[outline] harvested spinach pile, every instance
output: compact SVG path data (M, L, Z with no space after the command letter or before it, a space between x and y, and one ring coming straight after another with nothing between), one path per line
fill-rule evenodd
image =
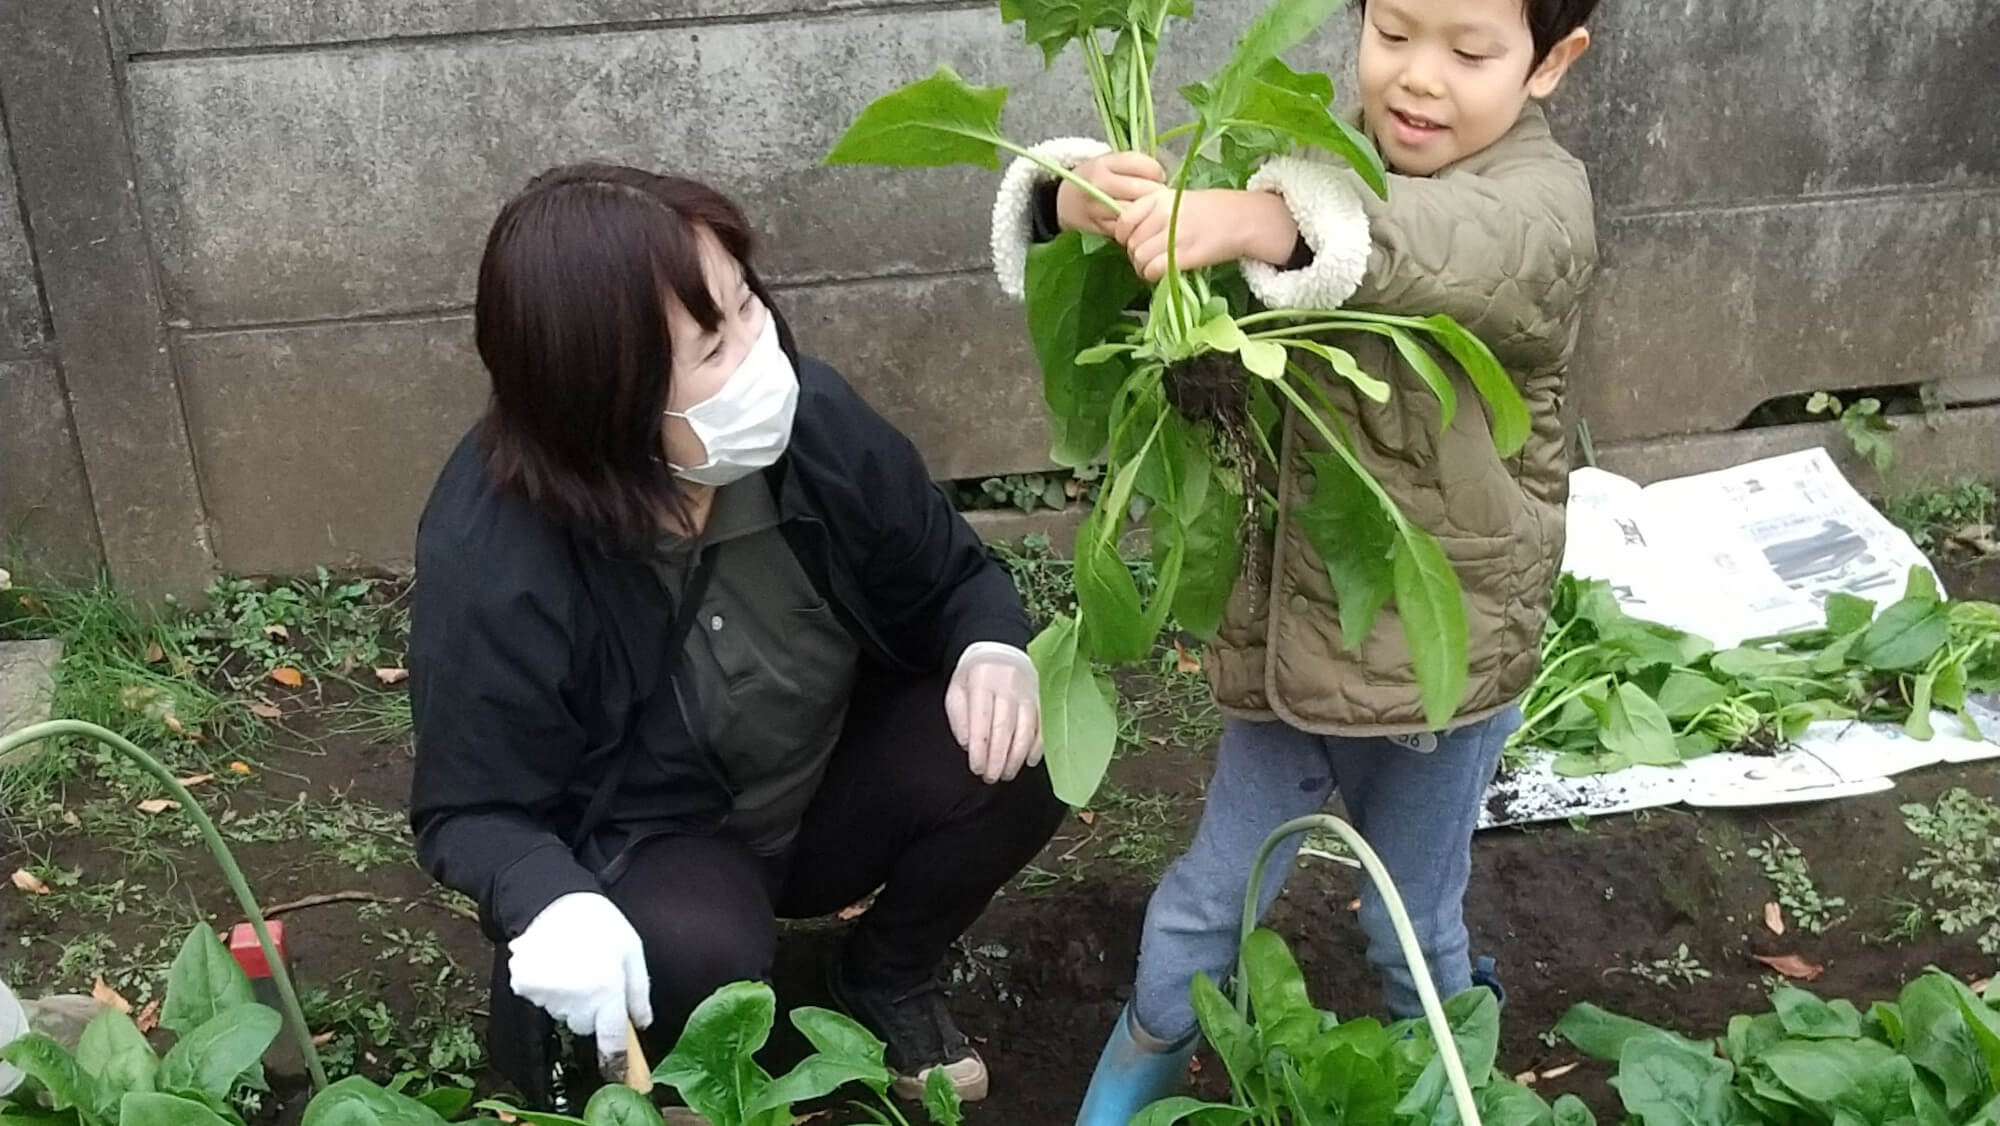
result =
M1933 708L1954 711L1971 739L1984 737L1967 709L1971 695L2000 690L2000 605L1943 599L1930 572L1913 567L1903 598L1888 607L1842 592L1827 597L1825 626L1719 650L1703 637L1623 613L1608 583L1561 576L1542 648L1542 669L1524 702L1525 723L1509 745L1556 751L1553 769L1564 776L1603 773L1636 764L1669 766L1720 750L1773 750L1817 719L1852 719L1901 723L1913 738L1931 738Z

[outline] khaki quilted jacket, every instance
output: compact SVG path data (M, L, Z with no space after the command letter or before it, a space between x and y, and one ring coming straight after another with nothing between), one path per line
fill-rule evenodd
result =
M1555 142L1541 109L1532 103L1516 126L1495 145L1426 179L1393 176L1386 202L1363 192L1373 243L1365 279L1347 307L1394 314L1450 314L1488 344L1516 381L1532 417L1532 434L1522 451L1504 460L1495 451L1481 400L1448 359L1440 359L1458 384L1459 409L1449 430L1440 431L1440 406L1385 338L1359 334L1333 341L1399 390L1384 404L1365 400L1339 379L1325 385L1350 421L1360 457L1412 521L1436 535L1463 584L1469 623L1469 683L1453 725L1476 721L1508 707L1527 689L1537 669L1539 640L1564 542L1567 460L1563 407L1565 378L1578 331L1580 301L1597 259L1591 192L1583 165ZM1403 734L1428 729L1393 605L1379 614L1373 632L1353 652L1341 645L1335 597L1323 566L1291 512L1315 487L1304 455L1326 447L1309 425L1294 416L1285 423L1276 480L1279 514L1273 539L1254 544L1205 666L1219 704L1228 712L1328 734Z

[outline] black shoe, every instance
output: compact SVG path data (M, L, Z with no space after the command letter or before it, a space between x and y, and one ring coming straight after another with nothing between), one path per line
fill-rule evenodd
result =
M942 986L934 980L905 990L882 990L848 985L837 960L827 976L834 1002L886 1044L886 1062L895 1077L893 1089L900 1098L920 1100L932 1072L942 1068L963 1101L976 1102L988 1096L988 1070L951 1017Z

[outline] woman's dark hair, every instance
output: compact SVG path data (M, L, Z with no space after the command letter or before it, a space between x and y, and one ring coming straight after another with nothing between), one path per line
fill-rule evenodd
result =
M1531 69L1539 67L1554 47L1572 32L1588 23L1600 0L1522 0L1533 44L1534 54ZM1362 0L1359 7L1365 9L1366 0Z
M492 399L481 431L487 471L497 488L526 498L554 518L616 550L639 550L659 539L662 516L684 514L684 497L663 457L661 430L670 388L672 354L665 314L670 300L679 302L699 325L712 330L722 319L703 274L698 231L705 227L741 265L750 288L770 307L770 297L750 266L753 235L740 209L720 193L696 181L619 166L580 163L542 173L503 208L488 237L480 267L475 312L476 347L492 381Z

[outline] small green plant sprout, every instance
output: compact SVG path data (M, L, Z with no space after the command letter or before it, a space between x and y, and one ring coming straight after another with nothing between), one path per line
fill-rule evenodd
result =
M1775 833L1759 845L1746 850L1747 855L1756 860L1774 887L1777 901L1802 928L1813 934L1821 934L1845 918L1846 901L1841 897L1823 896L1813 881L1807 861L1802 852L1781 834Z
M1625 967L1626 972L1653 985L1664 988L1672 988L1680 984L1692 985L1712 977L1712 973L1700 963L1699 959L1690 953L1687 943L1680 943L1673 954L1646 961L1636 961Z
M1466 688L1467 625L1460 584L1435 538L1409 521L1359 459L1331 389L1381 403L1397 391L1326 339L1330 333L1386 337L1439 405L1445 427L1459 407L1455 368L1484 401L1499 452L1510 455L1526 442L1530 419L1520 395L1485 344L1447 316L1398 317L1343 310L1253 309L1248 288L1233 266L1183 272L1169 242L1166 274L1149 292L1119 246L1071 231L1030 251L1026 271L1027 316L1053 430L1053 461L1071 468L1105 462L1104 485L1076 540L1077 613L1054 620L1029 648L1042 677L1046 754L1057 794L1074 806L1087 805L1116 746L1115 696L1100 666L1143 662L1170 618L1199 638L1213 637L1242 566L1245 546L1277 501L1259 486L1255 466L1276 460L1273 436L1288 410L1315 435L1313 496L1296 513L1339 595L1343 643L1357 648L1392 602L1410 650L1425 715L1439 727L1451 717ZM1002 0L1000 10L1050 62L1074 43L1083 56L1094 108L1111 146L1155 153L1178 141L1174 213L1188 188L1242 187L1265 159L1303 145L1347 163L1378 195L1388 191L1384 164L1368 138L1333 112L1334 83L1323 74L1294 72L1282 60L1347 0L1276 0L1255 19L1219 72L1180 91L1193 119L1160 131L1151 76L1168 21L1192 16L1192 0ZM942 67L869 105L833 147L828 162L915 166L966 164L997 170L1001 151L1035 161L1116 211L1118 206L1079 176L1003 135L1000 121L1009 90L975 85ZM1136 500L1144 500L1158 585L1144 598L1118 555L1118 540Z
M2000 955L2000 806L1959 786L1941 795L1933 807L1910 803L1900 807L1908 829L1926 845L1923 857L1907 873L1909 879L1928 886L1932 893L1931 918L1944 934L1977 932L1979 948L1988 955Z
M1894 464L1895 456L1894 441L1888 436L1897 429L1895 421L1882 414L1882 402L1871 396L1845 403L1831 392L1819 391L1809 397L1806 406L1807 413L1826 416L1837 422L1857 455L1874 467L1878 474L1887 474Z

